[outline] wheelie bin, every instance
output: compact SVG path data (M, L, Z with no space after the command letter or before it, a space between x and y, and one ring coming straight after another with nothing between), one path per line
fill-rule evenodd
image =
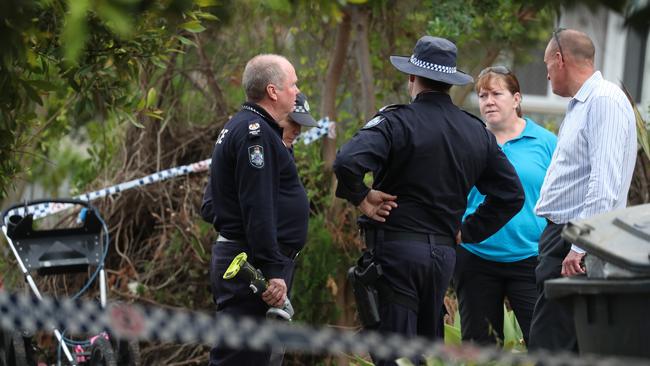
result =
M578 345L581 354L598 354L650 358L650 204L647 204L614 211L587 219L569 222L563 231L562 237L586 250L585 265L587 275L545 281L545 293L548 298L556 299L570 307L574 316Z

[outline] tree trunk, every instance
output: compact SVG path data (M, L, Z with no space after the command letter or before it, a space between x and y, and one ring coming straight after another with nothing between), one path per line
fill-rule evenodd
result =
M321 115L335 121L337 117L336 108L336 93L341 77L347 54L350 41L351 26L350 15L345 11L343 17L337 28L337 33L333 52L331 54L328 69L322 94L321 107ZM336 133L332 136L326 136L323 140L321 153L324 161L324 168L327 175L332 174L332 168L336 153Z
M352 20L355 30L355 45L354 49L355 55L359 69L361 86L362 101L362 105L365 121L368 121L374 115L376 111L374 89L374 80L372 66L370 59L369 39L368 34L370 15L370 11L367 7L355 6L351 10Z

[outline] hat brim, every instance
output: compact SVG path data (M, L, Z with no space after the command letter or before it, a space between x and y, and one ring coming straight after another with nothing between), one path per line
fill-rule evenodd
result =
M302 113L291 112L289 115L291 119L300 125L306 127L316 127L319 125L318 124L310 114L306 113Z
M390 56L390 60L393 66L400 71L407 74L414 75L433 80L442 82L453 85L465 85L473 82L474 81L472 77L458 70L454 73L445 73L432 70L417 66L410 62L410 57L402 56Z

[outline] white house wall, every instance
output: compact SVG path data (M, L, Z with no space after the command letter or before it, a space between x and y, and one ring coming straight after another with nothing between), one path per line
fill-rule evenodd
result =
M626 54L626 43L628 31L624 26L624 18L617 13L608 10L602 7L595 11L583 5L579 5L568 9L563 7L562 14L558 21L558 27L577 29L586 33L593 39L596 52L594 61L597 69L601 71L606 79L618 84L623 80ZM547 80L546 95L536 95L524 92L522 104L522 109L525 114L531 114L541 118L556 121L562 118L566 110L567 105L570 98L563 98L553 94L550 84ZM640 107L646 117L650 115L649 108L650 104L650 37L648 37L646 50L644 74ZM478 99L472 94L468 101L468 107L478 109ZM526 72L538 72L546 74L546 70L543 65L527 69ZM525 81L526 77L519 74L520 70L516 70L521 81Z

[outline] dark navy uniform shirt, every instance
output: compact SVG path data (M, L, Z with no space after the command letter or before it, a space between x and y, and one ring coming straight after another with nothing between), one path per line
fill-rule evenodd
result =
M217 231L225 238L246 243L251 255L251 262L260 268L267 278L281 278L290 260L279 251L279 244L299 251L305 244L308 224L309 204L305 190L298 176L293 157L282 141L282 130L274 119L261 107L252 103L245 103L240 111L227 122L216 141L212 159L209 187L212 201L212 222ZM205 204L203 210L209 210Z
M448 94L435 92L422 92L411 104L395 107L382 111L359 131L340 149L334 164L334 170L338 179L337 196L348 200L357 206L365 197L370 189L362 182L365 172L373 172L373 188L397 196L398 207L392 210L385 223L379 223L364 216L359 220L364 225L370 225L387 230L427 233L454 237L461 227L463 242L480 242L493 234L521 209L524 199L524 193L516 172L499 147L495 138L485 127L481 120L461 110L453 104ZM486 197L483 204L461 224L461 219L466 209L468 193L474 185Z

